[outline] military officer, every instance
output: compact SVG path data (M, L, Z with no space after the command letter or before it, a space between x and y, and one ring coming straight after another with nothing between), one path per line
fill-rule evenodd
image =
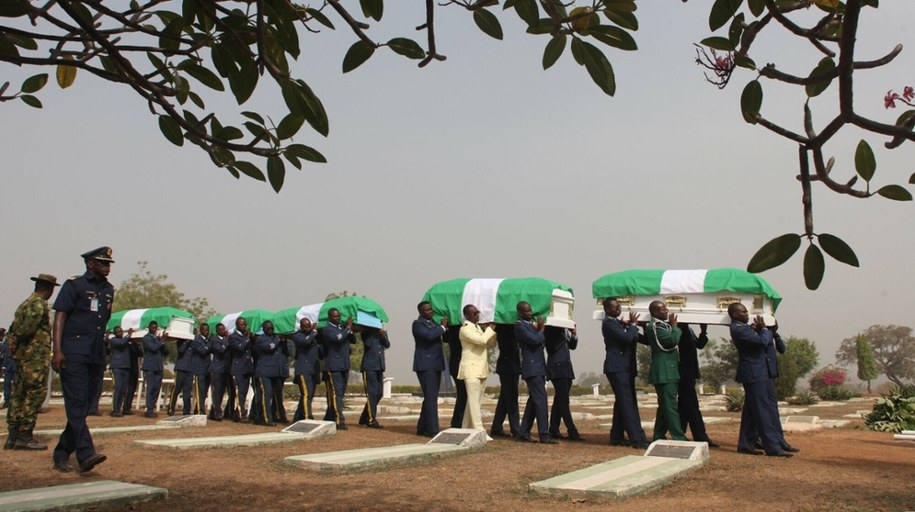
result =
M636 448L642 449L648 446L647 438L641 425L635 392L636 356L637 343L640 337L639 329L636 323L639 317L638 313L630 312L627 319L621 320L621 306L617 298L605 298L602 303L605 315L602 324L602 333L605 346L605 357L603 368L615 395L612 424L610 434L610 445L615 446L624 445L623 434L627 434L629 443Z
M103 454L96 452L86 420L91 400L102 384L105 356L103 338L114 298L114 287L106 280L113 262L111 247L101 247L82 254L87 270L83 275L70 278L63 285L54 304L53 352L52 367L60 373L67 419L67 424L54 451L53 458L55 468L60 471L72 471L69 461L70 455L75 452L80 474L88 472L108 458Z
M655 386L658 399L658 406L654 429L654 440L665 439L668 430L674 440L687 441L681 425L677 404L677 389L679 380L678 357L677 346L681 336L681 331L677 325L677 315L668 311L665 303L661 301L654 301L649 304L650 321L645 326L645 342L651 348L652 356L648 382Z
M228 372L230 365L228 349L227 329L222 323L216 324L216 333L209 338L208 344L212 357L210 367L210 377L212 397L212 405L208 417L215 421L221 421L223 417L223 401L227 385L230 380L230 376Z
M295 348L294 379L300 393L299 402L293 417L293 422L305 419L314 419L312 405L316 388L320 381L321 372L320 353L320 346L317 342L318 331L309 318L301 318L299 330L293 334L291 338Z
M113 329L113 335L109 340L109 345L111 348L111 358L109 364L114 380L114 388L112 400L112 409L110 415L113 417L122 417L123 413L124 403L127 397L130 374L130 340L133 330L129 329L126 338L122 328L118 326Z
M344 405L344 400L350 368L350 345L355 344L355 338L352 328L352 318L347 319L345 323L341 325L341 315L338 309L333 308L328 311L328 324L320 331L320 336L324 357L324 376L327 393L327 409L324 417L324 421L335 421L338 430L347 430L346 420L343 413Z
M545 331L545 344L547 355L546 377L552 383L555 390L549 423L550 437L557 439L562 438L559 431L560 423L564 421L568 434L567 438L572 441L582 442L586 441L580 434L574 423L569 407L571 386L575 376L571 361L570 350L576 350L578 343L577 332L575 328L570 329L548 326Z
M500 390L490 431L491 437L505 437L518 436L520 432L520 414L518 402L519 396L519 382L521 375L521 361L518 343L516 339L514 326L501 324L495 326L499 351L496 363L496 372L499 378ZM510 435L504 432L504 422L507 417L509 423Z
M245 317L237 317L235 325L235 331L229 336L228 341L232 356L231 374L234 385L233 391L235 398L232 408L233 422L248 422L247 396L251 378L254 371L254 362L252 354L253 349Z
M468 398L466 386L464 380L458 378L460 371L460 366L462 358L462 345L460 339L460 330L461 326L449 326L443 337L444 341L448 344L449 351L447 363L448 367L448 372L451 377L454 384L455 392L455 401L450 424L450 428L462 428L464 415Z
M528 442L532 441L530 434L535 418L537 422L539 439L541 444L559 444L558 440L551 437L549 432L547 398L545 385L546 369L546 364L544 352L545 344L545 324L542 317L538 318L535 323L530 303L521 300L516 306L518 320L515 326L515 337L521 350L521 374L528 387L528 399L520 423L520 431L516 438L520 441Z
M262 324L263 334L257 336L254 347L257 353L254 375L255 379L255 394L253 415L255 423L268 426L275 426L274 415L275 406L274 402L275 398L274 391L278 385L281 389L283 381L281 371L283 364L280 359L286 357L280 346L282 342L274 333L274 327L272 322L268 320Z
M413 364L413 370L417 375L423 395L423 400L416 430L418 436L433 437L440 431L438 416L438 397L442 374L445 367L443 347L443 334L447 331L448 317L444 316L439 324L433 321L433 308L429 302L423 301L416 306L420 316L412 323L412 333L415 344Z
M384 351L390 347L390 342L386 330L367 327L361 327L361 336L364 348L361 369L363 380L364 390L367 399L358 424L372 428L383 428L377 420L377 407L383 394L383 382L385 367Z
M203 322L200 327L198 334L190 344L191 358L191 367L194 402L191 413L197 415L206 414L206 398L209 385L209 376L211 356L208 341L210 326Z
M7 421L9 432L5 448L24 450L47 450L47 445L33 438L33 431L41 405L45 397L45 387L47 383L51 344L50 310L48 301L58 284L55 276L48 274L40 274L31 278L35 283L33 293L17 307L8 337L10 356L17 362L18 374L12 386L9 410L7 414Z
M169 416L175 415L178 396L181 394L183 398L183 405L182 414L187 415L191 414L191 397L193 386L193 376L191 364L191 360L193 352L190 348L191 344L190 340L177 339L177 359L174 366L176 376L174 386L171 393L168 406L166 411Z
M129 361L130 365L126 396L123 404L122 415L134 415L132 408L138 388L140 369L139 359L143 357L142 342L142 338L133 338L128 336Z
M721 445L708 437L701 412L695 387L700 374L698 359L698 350L704 348L708 341L707 324L700 324L700 332L698 337L689 325L680 323L681 337L678 347L680 360L679 364L680 380L678 386L678 409L682 428L684 433L689 426L694 441L704 441L712 448L717 448Z
M142 341L144 356L142 366L146 388L146 395L145 400L146 410L144 416L148 418L154 418L158 416L157 411L160 395L164 369L164 360L168 352L163 338L167 338L167 331L159 336L157 321L153 320L147 326L147 332Z

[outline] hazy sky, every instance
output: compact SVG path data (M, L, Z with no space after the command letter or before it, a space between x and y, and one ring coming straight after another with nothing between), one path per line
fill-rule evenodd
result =
M546 38L526 35L513 13L501 14L507 40L498 42L479 32L468 13L453 8L437 9L439 51L449 58L420 70L412 62L382 50L355 72L341 74L342 57L355 38L343 30L303 36L304 53L294 69L320 95L331 119L328 140L304 129L295 140L321 149L330 163L289 170L282 193L249 179L236 180L191 145L178 149L163 138L146 105L127 90L82 73L66 92L51 83L40 94L43 111L13 101L0 105L4 184L0 194L1 322L5 326L32 287L28 277L46 271L62 278L82 272L81 253L104 244L114 247L111 280L116 286L147 259L151 272L164 273L189 296L205 296L220 313L257 308L275 310L317 302L330 292L346 290L377 299L391 316L388 373L399 383L413 383L411 326L416 303L432 283L458 277L543 277L569 284L576 292L581 344L573 359L576 372L600 371L604 351L589 286L599 276L624 269L744 267L757 248L774 236L803 229L795 145L741 119L739 93L752 74L740 71L724 92L705 82L692 45L708 35L708 2L639 2L638 52L610 52L618 83L616 98L606 97L567 53L546 73L539 64ZM915 243L912 203L840 197L814 186L815 230L838 235L854 247L863 267L858 270L830 260L821 289L812 293L803 286L800 255L764 276L785 297L777 314L784 334L806 337L818 344L822 363L830 362L840 341L874 324L915 325L911 315ZM864 11L856 58L874 60L900 42L907 47L890 67L856 75L855 108L884 122L894 122L901 110L883 110L883 94L915 83L914 2L896 0ZM781 70L805 76L821 56L780 33L762 36L757 63L775 62ZM763 116L800 131L803 92L764 82ZM887 152L880 137L866 136L877 155L876 184L905 183L913 170L913 144ZM401 35L422 39L412 28L424 21L420 2L387 2L384 22L369 32L380 41ZM852 175L854 148L862 134L846 129L828 151L838 160L833 174L845 180ZM824 126L836 109L834 89L811 102L817 127ZM280 113L281 97L263 90L243 109ZM0 78L16 84L37 71L4 66ZM209 107L234 107L228 100L209 100ZM713 328L713 336L726 336L725 328ZM223 124L238 121L226 113Z

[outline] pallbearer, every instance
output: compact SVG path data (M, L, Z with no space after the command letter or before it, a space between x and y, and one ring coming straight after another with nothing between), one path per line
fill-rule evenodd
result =
M385 362L384 351L391 346L387 332L383 329L362 326L358 326L363 343L364 349L361 366L364 388L367 400L359 420L359 424L373 428L382 428L377 419L377 407L383 394L382 388L385 368Z

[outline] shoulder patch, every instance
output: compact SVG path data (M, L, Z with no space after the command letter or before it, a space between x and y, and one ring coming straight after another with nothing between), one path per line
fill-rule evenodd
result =
M70 281L78 279L82 275L75 275L68 278L68 281Z

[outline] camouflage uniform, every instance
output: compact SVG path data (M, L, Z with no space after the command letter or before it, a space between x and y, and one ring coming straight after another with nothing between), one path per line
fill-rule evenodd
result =
M11 431L18 428L19 432L29 432L34 428L38 413L45 398L51 351L50 309L47 301L37 293L34 293L17 308L8 337L11 353L18 366L18 374L13 386L7 422Z

